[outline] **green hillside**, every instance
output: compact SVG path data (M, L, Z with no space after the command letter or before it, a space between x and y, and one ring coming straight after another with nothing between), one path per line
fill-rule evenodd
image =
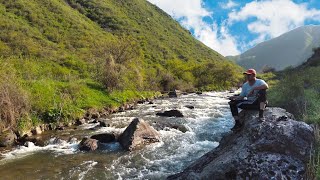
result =
M306 121L306 122L320 124L320 76L319 78L320 70L320 48L314 50L314 55L307 60L304 64L296 68L290 68L285 70L278 73L277 78L281 81L271 88L270 93L270 101L273 106L279 106L284 108L295 115L299 119Z
M314 54L308 60L308 61L299 66L295 68L288 68L275 74L271 73L264 74L264 79L268 80L268 82L272 82L272 86L268 92L268 100L271 106L281 107L285 109L294 115L297 120L302 120L310 124L313 124L316 139L316 145L314 148L314 155L310 159L308 166L308 179L320 179L320 133L319 129L320 121L320 54L320 48L316 48L318 49L314 49Z
M0 0L0 85L0 111L1 125L0 130L9 127L13 128L17 126L21 129L27 128L38 123L66 121L81 116L89 108L99 109L106 107L116 106L135 99L152 96L157 91L176 89L193 91L198 89L211 90L226 89L235 84L239 79L238 73L241 69L232 63L227 61L220 55L193 38L191 34L160 9L144 0L90 0Z

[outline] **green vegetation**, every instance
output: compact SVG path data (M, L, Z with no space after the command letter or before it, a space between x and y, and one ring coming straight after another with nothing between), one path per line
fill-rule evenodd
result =
M319 130L318 126L320 125L320 70L319 62L320 58L320 48L314 50L315 54L305 63L299 67L295 68L288 68L281 72L276 73L277 76L272 77L271 79L274 83L270 90L268 95L271 106L275 106L282 107L294 114L296 118L304 121L310 124L312 123L316 127L315 130L316 141L315 154L311 159L308 168L308 177L305 179L320 179L320 139Z
M187 91L228 89L239 80L238 72L242 70L232 62L227 61L220 55L193 38L188 31L184 29L168 15L155 6L143 0L49 0L0 0L0 82L0 131L7 128L14 128L27 129L39 123L64 122L82 116L85 111L92 108L100 110L105 107L114 107L135 99L153 96L155 91L178 89Z

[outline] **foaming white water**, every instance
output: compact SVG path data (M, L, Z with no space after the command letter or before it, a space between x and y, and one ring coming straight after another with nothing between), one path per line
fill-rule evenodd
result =
M134 117L142 118L150 124L161 129L157 129L161 135L161 142L148 145L145 148L131 152L126 152L122 151L119 143L104 144L103 150L92 153L81 153L77 150L79 141L59 141L52 139L47 147L39 147L29 143L28 147L20 147L15 150L2 155L5 157L0 163L9 160L14 161L15 159L44 151L52 154L58 158L64 155L63 159L74 164L66 165L62 171L60 179L63 179L63 175L78 179L165 179L168 175L179 172L201 156L218 146L221 138L224 133L228 132L233 125L232 117L227 104L228 100L226 97L231 94L224 92L211 92L200 95L194 94L184 95L178 98L153 100L153 104L146 104L138 105L137 109L112 115L110 122L112 127L95 128L99 124L85 124L79 127L79 131L85 132L84 136L91 136L92 134L109 133L121 134ZM182 112L185 117L181 118L173 118L157 117L155 113L172 109L176 109ZM184 133L179 130L172 128L166 124L180 125L189 130ZM46 173L41 168L38 173ZM194 106L193 110L185 106ZM61 161L51 162L56 164Z
M5 158L0 161L0 162L4 163L4 162L12 160L18 158L22 158L40 151L51 151L57 154L57 155L66 154L71 154L75 153L78 149L78 147L79 141L73 141L67 142L67 141L54 138L53 138L49 140L49 145L42 147L34 145L34 143L30 142L26 142L26 145L17 147L15 150L2 154L1 155Z
M172 99L156 100L153 105L140 105L140 117L145 118L146 116L151 123L153 119L160 119L154 115L154 110L161 111L175 109L180 110L185 116L185 118L161 118L165 121L181 124L187 127L189 131L185 133L175 129L166 128L160 131L162 141L159 143L152 144L139 151L132 152L122 156L113 161L112 166L107 170L112 171L117 171L114 178L123 179L163 179L167 176L175 172L179 172L192 162L206 153L218 146L222 135L230 130L233 124L228 106L227 92L204 93L201 96L194 94L183 96L177 99ZM194 109L187 108L186 105L193 105ZM130 115L134 117L135 113Z
M86 174L94 168L94 166L98 164L98 162L94 161L86 161L84 162L77 167L73 168L71 171L71 177L75 176L77 175L79 180L81 180L85 179Z

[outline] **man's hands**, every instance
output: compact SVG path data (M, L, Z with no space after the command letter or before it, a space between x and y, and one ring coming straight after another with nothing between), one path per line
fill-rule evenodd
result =
M252 89L248 94L248 96L253 96L254 94L254 89Z
M242 100L244 98L240 96L232 96L228 98L230 99L228 100L234 100L232 101L237 100Z

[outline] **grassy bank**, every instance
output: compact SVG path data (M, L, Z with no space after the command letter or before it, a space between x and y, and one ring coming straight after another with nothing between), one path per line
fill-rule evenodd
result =
M159 8L144 0L91 0L0 0L0 82L0 107L1 129L12 128L26 128L38 123L66 121L79 117L88 109L98 109L111 106L116 106L133 99L150 96L157 91L177 89L184 90L215 90L228 89L238 82L240 78L239 73L243 70L197 40L177 22Z
M67 122L72 121L83 116L87 109L101 110L108 107L118 107L126 103L141 99L149 98L157 95L156 91L118 90L110 92L100 83L96 82L89 78L79 78L76 73L67 68L62 66L50 65L50 62L44 63L40 63L36 60L30 59L13 58L9 60L0 60L0 64L2 68L0 71L0 112L1 118L0 131L6 128L19 129L28 129L37 124Z
M320 56L320 49L315 49L315 53L307 62L300 66L296 68L288 68L282 72L278 72L272 75L267 76L267 80L271 80L272 85L268 93L268 98L271 106L275 106L284 108L288 111L294 115L297 120L301 120L309 124L312 124L317 127L320 125L320 68L319 64ZM310 171L308 179L313 178L320 179L320 143L319 128L315 128L316 140L315 155L311 158L308 169Z

